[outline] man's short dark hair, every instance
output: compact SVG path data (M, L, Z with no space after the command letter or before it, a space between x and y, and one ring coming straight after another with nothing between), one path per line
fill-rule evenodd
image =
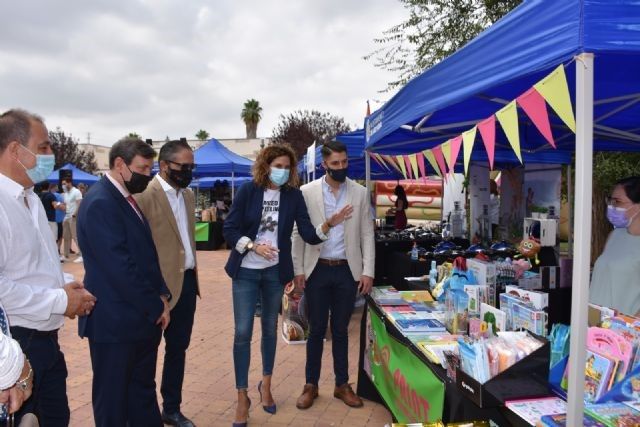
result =
M340 153L344 152L344 153L348 152L345 144L336 140L332 140L334 141L329 141L322 145L321 152L323 159L325 159L335 152Z
M109 166L111 170L114 167L116 158L118 157L122 158L126 165L130 165L134 157L138 155L146 159L153 159L156 154L153 148L137 137L124 137L114 144L111 149L109 155Z
M44 121L40 116L33 114L21 109L11 109L0 115L0 154L4 152L10 142L17 141L23 145L27 145L31 135L31 127L33 122L37 122L44 125Z
M161 148L159 154L158 161L169 161L173 160L175 155L180 151L184 149L193 150L185 140L173 140L165 143Z

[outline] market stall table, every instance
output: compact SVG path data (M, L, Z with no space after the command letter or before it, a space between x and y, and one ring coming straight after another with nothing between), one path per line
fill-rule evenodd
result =
M196 250L216 250L220 248L224 242L224 238L222 233L223 223L219 221L217 222L196 222L195 227L195 234Z

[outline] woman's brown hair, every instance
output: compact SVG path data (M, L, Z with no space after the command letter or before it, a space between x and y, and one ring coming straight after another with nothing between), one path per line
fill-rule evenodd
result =
M293 150L288 144L276 143L267 146L260 151L252 168L253 179L256 184L261 187L266 188L271 184L270 177L270 164L278 157L285 156L289 157L290 165L289 179L285 185L290 187L297 188L299 184L299 178L297 172L297 162L295 154Z

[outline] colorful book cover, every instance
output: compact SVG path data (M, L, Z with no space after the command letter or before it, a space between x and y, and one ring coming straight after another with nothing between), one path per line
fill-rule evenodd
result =
M481 303L480 310L480 317L482 321L486 322L492 326L492 330L495 335L499 331L506 331L506 313L500 310L485 303Z
M609 389L610 381L615 370L617 362L610 358L587 349L586 354L585 377L585 385L584 398L585 402L594 402L601 398ZM568 362L561 383L561 387L566 390L567 388L567 380L569 363Z
M513 329L520 329L520 328L528 330L538 335L545 336L546 332L547 314L543 311L539 311L527 306L523 303L515 303L512 307L513 325L512 323Z
M444 325L437 320L433 319L400 319L395 321L397 325L402 332L408 333L415 332L427 332L434 331L432 332L440 331L444 332L446 329Z
M408 302L430 302L434 300L430 292L426 290L420 291L400 291L401 297Z
M506 401L505 406L514 413L527 422L532 425L536 425L541 419L545 415L566 413L567 410L565 401L557 397L546 397L544 398Z
M636 401L640 400L640 367L637 367L621 381L614 384L610 391L606 393L600 401L601 402L616 401Z
M398 290L392 287L388 286L384 286L380 287L374 287L371 296L378 305L407 305L405 300L401 296Z
M640 412L620 402L608 402L610 403L592 404L585 404L585 412L592 417L610 427L629 426L635 426L640 425Z
M545 427L566 427L566 422L567 414L555 414L553 415L546 415L542 416L540 424ZM605 425L594 419L588 415L584 413L583 422L583 427L606 427Z
M601 354L605 354L612 358L621 362L616 374L615 382L622 380L626 375L630 366L633 349L632 344L616 332L611 330L597 327L589 327L587 334L587 347Z

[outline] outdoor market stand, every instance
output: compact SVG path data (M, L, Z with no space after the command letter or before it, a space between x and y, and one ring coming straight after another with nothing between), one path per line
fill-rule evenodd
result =
M590 0L528 0L459 51L408 83L399 93L366 120L368 151L397 152L401 145L424 149L440 144L496 112L497 106L508 103L562 63L569 71L569 86L574 95L576 112L575 145L559 119L552 117L552 128L563 133L555 140L559 149L575 149L575 246L573 272L572 318L570 352L574 358L569 371L567 425L582 425L584 376L581 371L585 361L590 252L592 175L594 142L596 150L621 151L640 151L637 119L640 115L640 29L637 24L640 19L640 4L631 0L604 1ZM549 148L531 126L519 126L523 151L540 152ZM385 137L398 137L406 133L405 143L384 144ZM506 145L498 137L496 145Z

